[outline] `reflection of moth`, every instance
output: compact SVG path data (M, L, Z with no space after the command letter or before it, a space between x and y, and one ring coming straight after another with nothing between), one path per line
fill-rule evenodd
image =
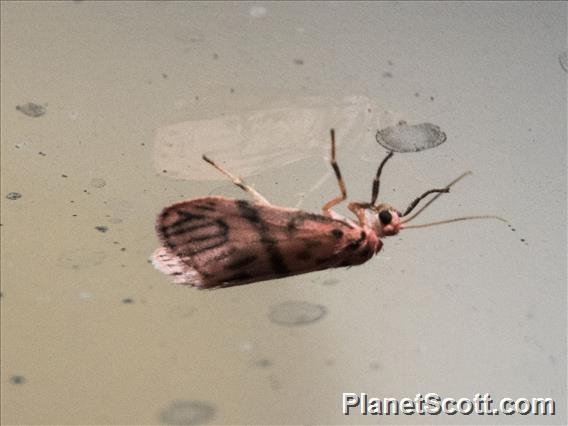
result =
M368 98L359 96L340 100L325 98L295 98L290 101L266 105L251 110L204 119L186 121L160 128L156 131L154 147L154 168L160 175L166 169L168 178L191 180L219 180L222 176L203 162L194 163L195 153L204 153L220 163L229 164L242 176L246 177L312 157L320 158L328 146L326 142L330 127L342 128L342 141L348 141L351 146L360 151L357 147L364 146L373 138L377 129L396 124L404 117L385 110Z
M332 208L346 199L346 189L335 156L335 135L331 130L331 164L337 178L341 195L331 200L322 207L322 214L314 214L299 210L274 206L255 190L205 156L204 160L215 167L253 197L254 202L216 197L199 198L174 204L165 208L159 216L156 228L162 244L153 254L153 263L156 268L173 278L174 282L191 285L200 289L234 286L331 268L344 267L362 264L378 253L382 246L381 238L397 234L402 228L412 228L405 224L416 215L404 220L416 207L421 200L434 193L440 194L449 192L450 186L459 180L464 174L444 188L428 190L413 201L403 213L385 203L375 204L379 194L380 178L383 167L393 155L392 150L379 166L373 183L371 203L349 203L348 208L357 216L357 221L346 218L334 212ZM438 222L442 223L489 216L470 217Z

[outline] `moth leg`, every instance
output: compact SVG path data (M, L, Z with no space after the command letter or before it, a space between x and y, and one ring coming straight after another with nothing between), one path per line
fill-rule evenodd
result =
M343 180L340 171L339 167L336 160L335 137L334 129L331 129L331 158L330 162L336 176L339 187L341 194L340 196L333 199L326 203L322 208L324 215L328 216L332 216L332 213L330 213L330 209L343 201L347 198L347 191Z
M380 176L382 172L382 170L387 161L393 156L394 152L390 151L389 153L383 160L380 164L378 168L376 176L373 182L372 191L371 205L375 205L375 203L377 199L379 194L380 182Z
M360 225L362 226L366 224L365 215L365 210L373 206L369 205L368 205L360 203L349 203L348 205L348 209L355 214L358 220Z
M205 155L201 156L206 162L210 164L226 176L237 186L245 191L250 194L257 203L266 205L270 205L270 202L259 193L255 189L248 185L239 177L235 176L217 164L212 160Z

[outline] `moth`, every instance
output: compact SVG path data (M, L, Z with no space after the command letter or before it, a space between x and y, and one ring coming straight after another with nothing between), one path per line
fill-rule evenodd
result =
M162 245L152 255L152 262L156 269L170 276L175 283L184 284L200 289L209 289L235 286L327 269L359 265L369 260L381 250L383 238L397 234L403 229L422 227L462 220L482 218L500 218L493 216L469 216L421 225L406 224L437 197L450 191L451 186L470 172L465 173L443 188L430 189L412 201L403 213L386 203L376 203L379 194L381 173L385 165L395 154L391 150L380 164L373 180L371 202L351 202L347 207L355 215L356 220L345 217L333 211L334 207L347 199L347 191L336 158L335 131L331 129L331 165L338 183L340 195L326 203L319 214L274 205L240 178L235 176L203 154L203 159L222 173L252 197L253 202L213 196L183 201L164 208L157 220L156 230ZM437 194L418 213L408 216L430 194Z

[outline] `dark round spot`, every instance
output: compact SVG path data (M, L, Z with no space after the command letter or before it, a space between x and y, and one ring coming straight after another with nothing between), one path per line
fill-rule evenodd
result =
M15 375L10 377L10 383L13 384L24 384L25 382L25 377L20 375Z
M108 231L108 227L106 226L95 226L95 229L100 232L105 233Z
M333 229L331 232L333 236L337 239L341 239L343 236L344 235L342 230L338 229Z
M187 400L178 400L172 402L169 406L160 412L159 419L162 424L178 426L185 425L195 425L207 423L213 419L216 410L214 406L207 402Z
M263 368L267 368L272 366L272 361L269 359L263 358L255 361L254 364L257 367Z
M135 301L131 298L124 298L123 300L122 298L122 303L125 304L133 304L134 302Z
M28 103L16 106L16 110L17 110L30 117L34 117L34 118L43 116L47 110L47 104L43 105L36 104L29 101Z
M385 226L391 223L392 217L391 213L388 211L386 210L384 210L379 213L379 219L382 225L386 225Z
M22 197L22 194L17 192L11 192L7 194L6 198L10 200L16 200Z

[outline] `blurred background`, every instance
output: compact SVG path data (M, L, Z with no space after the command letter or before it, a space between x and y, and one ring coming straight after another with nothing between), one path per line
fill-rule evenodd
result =
M566 150L567 18L565 2L441 3L433 2L175 2L5 1L1 3L1 424L485 424L566 424ZM201 162L200 155L206 152L234 173L242 175L273 203L316 212L339 191L327 163L329 126L337 128L339 161L351 201L368 201L375 169L386 152L375 140L376 129L400 120L437 123L447 134L447 143L425 152L395 155L384 171L380 199L402 208L424 190L444 185L468 169L474 172L424 212L416 223L474 214L497 214L510 222L480 220L407 231L388 239L377 257L363 265L208 292L175 285L147 262L158 243L153 224L161 209L174 201L212 195L243 198L245 194ZM490 392L493 399L547 397L556 399L556 416L366 416L341 414L342 392L401 398L432 392L457 399Z

